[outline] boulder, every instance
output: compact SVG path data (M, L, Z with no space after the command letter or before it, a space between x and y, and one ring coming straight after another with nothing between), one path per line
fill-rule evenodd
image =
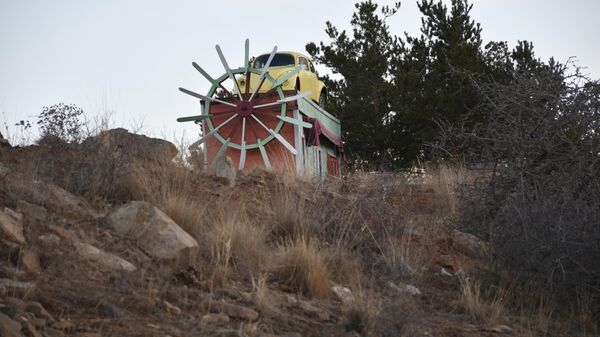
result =
M213 313L221 313L225 314L230 317L250 321L255 321L259 316L258 312L252 309L245 307L237 305L219 301L210 300L205 303L208 307L208 310Z
M5 314L0 313L0 336L5 337L23 337L23 334L21 332L21 325L17 322L13 320Z
M23 231L22 221L18 217L13 214L12 210L7 209L4 211L0 211L0 237L5 239L22 245L26 243Z
M23 200L17 201L17 206L16 210L20 213L27 218L32 220L41 222L46 220L47 216L47 210L43 207L36 205L30 203Z
M174 262L177 267L186 267L192 265L195 261L199 248L197 241L182 229L171 219L163 212L149 203L141 201L133 201L119 208L110 215L108 220L111 227L121 234L130 236L136 239L140 247L149 255L159 260Z
M123 159L127 157L144 160L159 159L165 159L170 160L176 156L178 152L175 145L167 141L161 139L148 137L147 136L130 133L125 128L117 128L101 132L97 136L88 138L82 143L82 147L86 152L93 153L110 154L111 157Z
M462 232L457 230L454 230L451 235L451 238L454 248L458 251L470 257L477 258L483 258L489 255L489 248L486 242L471 234Z
M110 270L132 272L136 270L135 266L129 262L115 255L106 252L96 247L86 243L77 242L73 245L75 245L76 251L79 255L81 259L91 261Z

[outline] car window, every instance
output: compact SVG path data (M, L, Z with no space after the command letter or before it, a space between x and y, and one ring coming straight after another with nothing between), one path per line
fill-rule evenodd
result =
M306 69L308 69L309 68L308 61L305 57L299 57L298 61L299 65L306 65Z
M311 72L315 73L315 69L312 63L312 62L309 61L309 67Z
M293 66L295 63L293 55L289 54L275 54L269 66L269 67L284 66ZM263 68L268 60L270 54L266 54L257 57L254 63L254 68Z

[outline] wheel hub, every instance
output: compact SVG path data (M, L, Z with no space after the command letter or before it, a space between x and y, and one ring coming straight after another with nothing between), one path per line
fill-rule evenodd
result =
M246 101L244 100L237 103L236 109L236 113L241 117L247 117L253 114L253 106L250 101Z

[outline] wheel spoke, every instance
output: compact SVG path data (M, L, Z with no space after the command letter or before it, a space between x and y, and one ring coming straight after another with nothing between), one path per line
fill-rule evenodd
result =
M255 88L254 89L249 99L250 102L252 99L258 91L264 80L268 72L268 68L270 65L274 57L277 50L277 46L275 46L272 51L265 65L264 66L259 79L259 83L257 87Z
M292 154L297 155L297 153L296 149L279 134L277 133L273 130L269 128L260 121L255 115L251 115L253 119L257 121L260 125L272 135L283 145L289 150Z
M246 39L245 42L245 53L244 62L244 66L246 73L249 71L249 39Z
M202 120L210 118L214 115L200 115L184 117L177 118L177 122L201 121Z
M285 122L286 122L305 128L311 128L313 127L312 124L293 118L285 116L277 115L275 116L277 118Z
M215 128L202 137L199 141L199 143L201 143L205 142L205 141L216 133L217 133L220 128L227 124L239 115L235 114Z
M258 109L262 108L269 107L288 102L301 99L310 95L310 91L307 91L300 94L292 96L289 96L271 103L262 104L260 105L254 106L254 109Z
M242 122L241 146L240 158L239 163L239 170L241 170L244 168L246 157L246 146L245 135L246 121L246 117L243 117Z
M195 62L192 62L193 67L203 75L209 82L214 83L215 81L208 73Z
M261 139L257 139L257 143L262 157L264 163L267 170L271 170L272 169L271 166L267 153L262 143Z
M218 43L215 47L217 51L219 57L230 79L234 82L235 88L237 88L237 93L241 101L242 100L243 100L238 84L233 74L226 61L221 49Z
M216 162L219 157L223 156L230 142L230 139L227 139L222 145L214 159L211 164L214 170L215 168L216 170Z
M180 87L179 90L182 92L199 99L213 102L217 102L223 104L233 107L236 107L236 105L231 103L220 100L220 99L208 97Z

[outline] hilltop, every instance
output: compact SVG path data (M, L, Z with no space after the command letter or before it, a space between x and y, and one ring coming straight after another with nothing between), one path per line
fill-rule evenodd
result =
M510 278L490 264L488 244L472 235L454 230L447 225L457 204L452 189L464 173L449 169L425 173L419 171L399 173L355 173L343 179L317 180L280 175L259 170L238 173L234 180L212 176L188 162L171 142L113 129L71 145L49 135L35 145L24 147L0 145L0 336L426 336L527 336L546 333L551 329L550 315L543 312L513 314L509 301Z

